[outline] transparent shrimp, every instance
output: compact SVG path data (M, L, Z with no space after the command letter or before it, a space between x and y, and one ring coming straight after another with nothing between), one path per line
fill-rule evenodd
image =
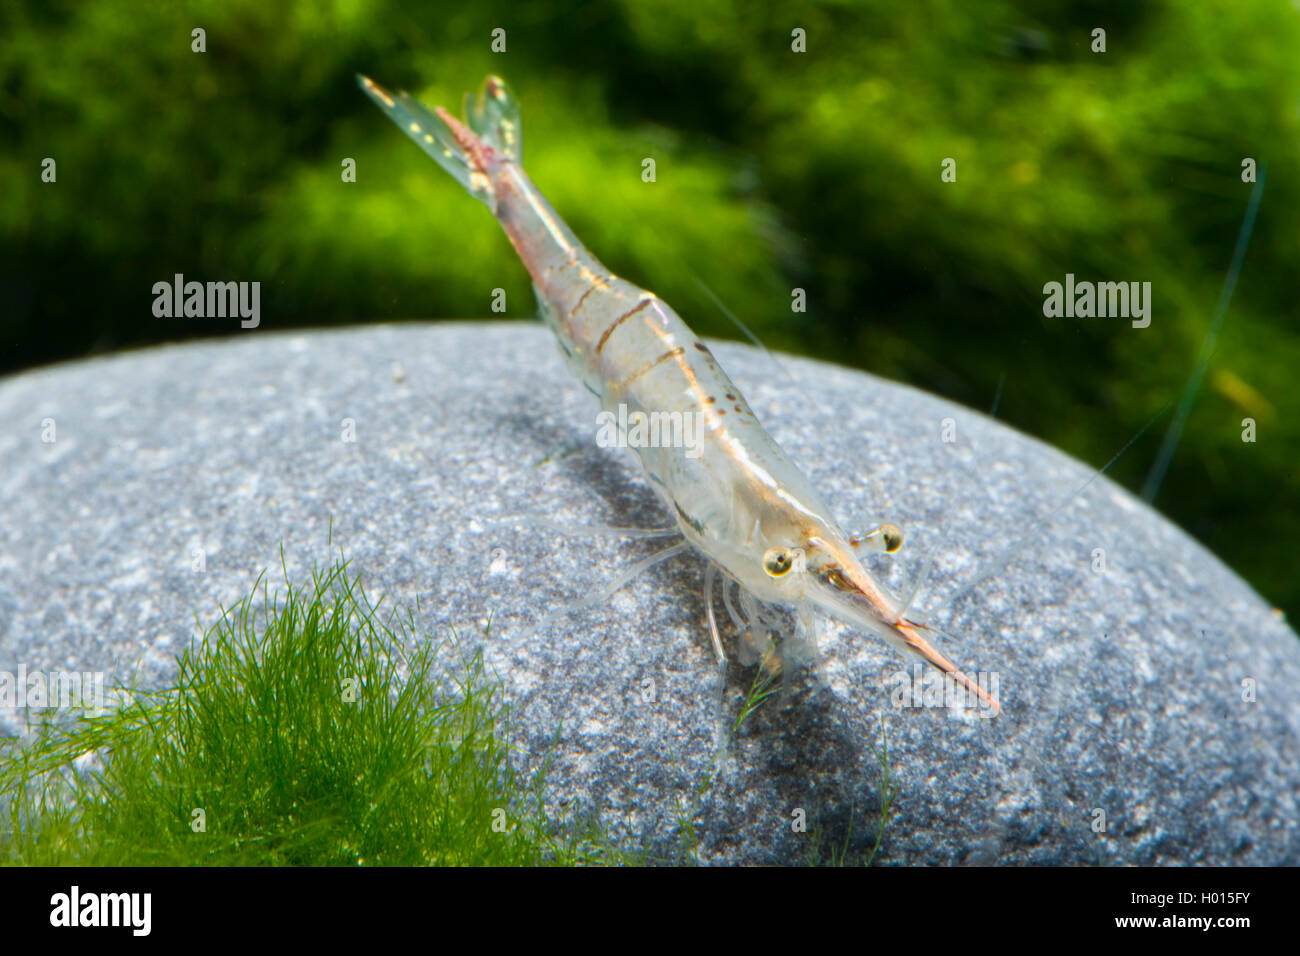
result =
M666 422L700 422L698 441L686 448L683 442L631 443L651 483L674 517L685 540L708 560L708 619L716 653L723 653L712 605L713 564L722 570L724 601L730 581L741 586L741 605L753 633L773 623L757 603L796 608L802 621L814 609L933 664L993 712L1001 710L996 700L923 637L925 626L907 618L905 605L885 589L861 563L863 551L897 552L903 537L895 525L884 525L861 538L846 535L806 478L759 423L739 389L730 380L706 346L662 299L613 274L582 246L521 167L521 133L518 104L502 80L488 76L476 101L467 98L467 126L439 107L431 111L406 94L392 95L366 77L357 77L362 88L391 119L497 217L533 279L542 318L553 331L571 369L611 416L621 412L620 427L637 413Z

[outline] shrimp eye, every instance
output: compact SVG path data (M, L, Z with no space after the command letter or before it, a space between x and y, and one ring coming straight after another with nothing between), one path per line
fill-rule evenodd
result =
M891 554L895 553L902 548L904 538L902 530L896 525L892 524L883 524L879 529L883 537L886 552Z
M784 547L774 547L767 550L763 557L763 567L768 575L775 578L785 576L791 569L794 563L792 550Z

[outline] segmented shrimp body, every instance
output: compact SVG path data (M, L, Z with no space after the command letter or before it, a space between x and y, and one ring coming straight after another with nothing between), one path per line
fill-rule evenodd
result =
M633 445L649 479L690 544L761 601L804 609L813 607L931 662L996 710L997 702L932 646L903 614L903 608L861 564L859 550L897 550L902 535L889 524L860 539L845 535L807 479L758 422L748 404L705 345L665 301L607 270L576 238L525 173L520 163L521 139L518 105L501 79L488 77L476 102L467 99L467 126L440 108L431 111L406 94L392 95L365 77L358 78L363 90L418 144L495 214L532 277L542 316L555 335L571 369L608 412L628 420L634 413L689 416L702 424L695 447L687 449L680 442Z

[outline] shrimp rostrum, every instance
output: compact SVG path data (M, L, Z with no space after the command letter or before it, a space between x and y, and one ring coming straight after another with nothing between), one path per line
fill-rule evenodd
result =
M522 169L519 106L502 79L488 76L476 101L468 97L464 124L439 107L431 111L407 94L391 94L366 77L358 77L362 89L411 138L495 215L530 273L544 320L554 333L571 369L608 411L696 415L703 424L698 445L691 449L660 443L633 446L651 483L670 510L683 537L710 562L706 576L706 602L715 651L722 651L711 607L714 565L758 601L807 613L815 609L853 628L876 635L900 651L924 658L996 712L998 703L934 647L921 633L926 627L906 617L906 609L865 567L860 556L867 550L894 552L901 546L901 532L892 524L855 539L841 529L808 480L761 426L742 395L707 348L670 306L653 294L613 274L583 247Z

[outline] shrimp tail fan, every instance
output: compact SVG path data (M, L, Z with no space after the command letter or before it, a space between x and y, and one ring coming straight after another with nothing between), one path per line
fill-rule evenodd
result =
M393 94L366 76L357 75L358 84L376 105L419 146L472 195L495 211L496 203L492 181L492 167L504 161L519 162L521 146L521 129L518 103L503 80L489 75L475 100L472 96L466 96L466 125L441 107L429 108L405 92Z
M522 155L522 132L519 103L503 79L490 75L484 81L476 99L469 94L465 95L465 113L469 126L484 142L501 156L510 161L520 164Z

